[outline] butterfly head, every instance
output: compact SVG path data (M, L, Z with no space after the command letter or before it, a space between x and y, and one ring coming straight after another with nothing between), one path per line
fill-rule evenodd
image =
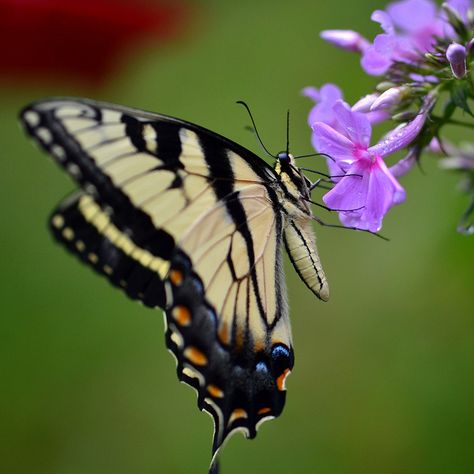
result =
M277 159L282 167L293 165L294 165L295 161L293 155L290 153L286 151L280 151L276 156Z
M275 155L276 161L274 167L275 171L281 178L283 174L291 173L296 167L295 160L292 154L286 151L282 151Z

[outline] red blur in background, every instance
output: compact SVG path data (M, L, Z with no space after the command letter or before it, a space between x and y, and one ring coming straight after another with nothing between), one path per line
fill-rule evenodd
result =
M117 69L131 51L145 42L161 46L179 37L184 31L189 7L177 0L166 2L111 0L0 0L0 42L2 49L0 64L0 80L9 82L20 81L27 85L38 81L57 82L72 81L93 87L102 85Z

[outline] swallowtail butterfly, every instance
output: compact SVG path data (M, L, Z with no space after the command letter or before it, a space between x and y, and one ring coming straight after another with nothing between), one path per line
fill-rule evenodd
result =
M285 381L294 364L293 348L282 263L281 249L283 242L297 272L306 285L322 300L329 299L328 285L320 263L311 226L312 214L308 201L312 184L296 165L293 156L287 152L280 153L273 168L255 154L226 138L196 125L171 117L85 99L58 98L35 102L21 111L21 119L28 134L68 172L81 188L53 210L49 226L55 238L71 252L131 297L150 307L164 309L166 326L166 345L176 358L178 378L196 389L198 406L212 416L215 427L212 451L214 461L223 442L238 429L251 439L262 422L279 416L285 403Z

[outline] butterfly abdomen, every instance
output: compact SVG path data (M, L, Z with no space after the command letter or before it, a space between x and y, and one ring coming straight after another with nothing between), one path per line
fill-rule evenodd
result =
M321 299L326 302L329 298L329 287L317 251L315 239L309 220L305 222L303 219L296 221L289 218L284 231L284 240L290 258L297 272L306 285Z

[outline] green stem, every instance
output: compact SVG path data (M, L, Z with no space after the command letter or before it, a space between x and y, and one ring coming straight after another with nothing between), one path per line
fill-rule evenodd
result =
M467 80L470 86L471 97L474 97L474 84L473 79L471 73L468 72L467 76Z
M450 119L445 121L445 123L462 126L465 127L470 128L474 128L474 122L473 124L453 119Z

